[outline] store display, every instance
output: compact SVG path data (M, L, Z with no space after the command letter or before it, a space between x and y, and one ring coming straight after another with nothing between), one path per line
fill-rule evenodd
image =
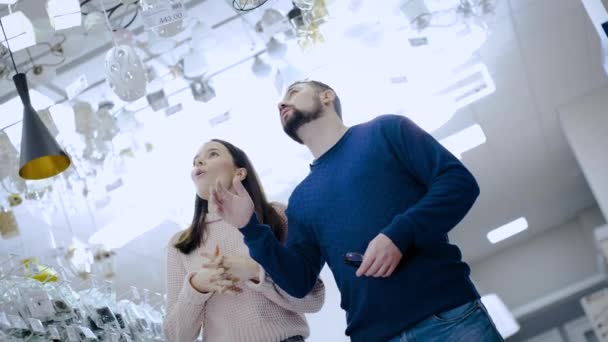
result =
M13 238L19 235L19 231L17 223L15 216L13 212L9 210L5 210L4 208L0 207L0 236L4 239L8 239Z
M600 342L608 342L608 288L604 288L580 299L581 304L586 315L590 321L596 336Z
M197 6L205 1L164 0L120 0L114 3L106 1L44 0L40 5L45 15L32 23L20 10L29 5L8 8L8 15L1 19L8 36L0 39L0 82L13 74L9 62L9 43L13 52L22 50L21 65L27 51L35 78L29 80L51 102L42 106L28 89L25 74L16 73L15 84L24 108L21 153L22 164L37 160L41 153L44 162L57 157L60 165L34 165L19 173L19 150L10 141L19 141L8 127L0 127L0 226L0 236L11 249L53 254L51 263L44 264L32 257L16 264L17 274L0 262L0 341L162 341L163 306L152 305L147 291L121 300L107 285L100 285L98 278L124 280L121 274L130 271L118 268L115 255L129 256L128 249L115 251L97 244L90 238L107 221L124 215L126 206L143 194L145 198L162 156L182 154L182 147L169 147L165 139L185 124L206 130L196 137L204 138L216 131L228 131L243 118L241 111L258 95L256 87L263 77L281 93L292 82L308 76L313 66L299 65L297 51L292 51L295 39L303 51L325 42L321 26L331 20L327 4L336 4L326 0L297 0L288 14L267 1L227 1L229 18L207 18ZM61 43L49 38L36 42L36 37L81 25L83 29L63 31ZM262 13L240 18L230 8L230 4L242 12L267 4ZM159 189L159 196L172 199L165 206L177 206L174 197L165 196ZM48 184L24 181L50 177ZM245 64L251 67L251 72L235 68ZM49 53L63 61L43 59ZM24 246L34 239L41 247ZM260 93L259 101L264 101L272 95ZM232 61L233 53L247 54ZM186 20L187 10L192 12L192 22ZM255 120L259 114L251 113L246 119ZM157 226L167 230L168 220ZM232 21L228 30L217 29ZM234 78L223 79L231 69ZM244 39L251 40L251 47L242 44ZM150 87L153 78L160 87ZM256 91L239 93L245 87ZM120 228L133 230L127 223ZM149 186L139 188L138 181ZM63 112L62 106L74 110ZM202 16L209 24L198 21ZM109 32L100 32L103 25ZM74 278L67 281L64 274Z
M105 283L99 287L93 287L76 292L70 283L56 279L51 282L41 282L39 277L30 278L0 273L0 341L107 341L116 342L139 341L164 341L162 326L164 302L160 302L155 307L150 302L148 290L144 290L144 295L140 296L138 290L134 289L133 300L123 299L119 301L110 283Z

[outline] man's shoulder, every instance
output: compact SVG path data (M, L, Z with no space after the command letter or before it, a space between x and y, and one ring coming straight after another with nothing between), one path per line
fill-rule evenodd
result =
M401 115L393 114L382 114L377 116L371 120L367 122L367 124L372 125L384 125L399 122L405 119L405 117Z
M366 122L361 123L352 127L356 130L358 130L361 132L366 132L383 131L392 127L398 126L402 121L407 119L404 116L395 114L381 114Z

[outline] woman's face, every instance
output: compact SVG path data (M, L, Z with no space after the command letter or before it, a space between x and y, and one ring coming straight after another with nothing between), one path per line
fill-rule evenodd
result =
M219 179L221 183L225 188L230 190L232 186L232 181L236 174L242 173L244 169L237 169L235 165L232 157L227 148L221 143L210 141L202 146L194 157L193 166L191 173L191 177L195 185L198 196L208 201L211 189L215 186L217 180Z

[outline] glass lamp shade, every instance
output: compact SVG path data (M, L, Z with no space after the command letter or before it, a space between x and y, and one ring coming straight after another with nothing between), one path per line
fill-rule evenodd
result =
M119 45L111 49L106 56L106 76L110 87L119 98L124 101L131 102L143 97L146 93L146 72L144 66L136 52L132 47L124 45Z

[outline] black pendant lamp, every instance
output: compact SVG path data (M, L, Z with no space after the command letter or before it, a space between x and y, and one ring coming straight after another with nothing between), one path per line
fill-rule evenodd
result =
M23 179L32 180L38 180L52 177L64 171L70 166L71 162L69 157L58 144L46 127L33 107L30 100L29 91L25 74L18 72L1 19L0 26L2 29L16 74L13 78L16 88L24 108L22 124L22 136L20 156L20 165L19 174Z

